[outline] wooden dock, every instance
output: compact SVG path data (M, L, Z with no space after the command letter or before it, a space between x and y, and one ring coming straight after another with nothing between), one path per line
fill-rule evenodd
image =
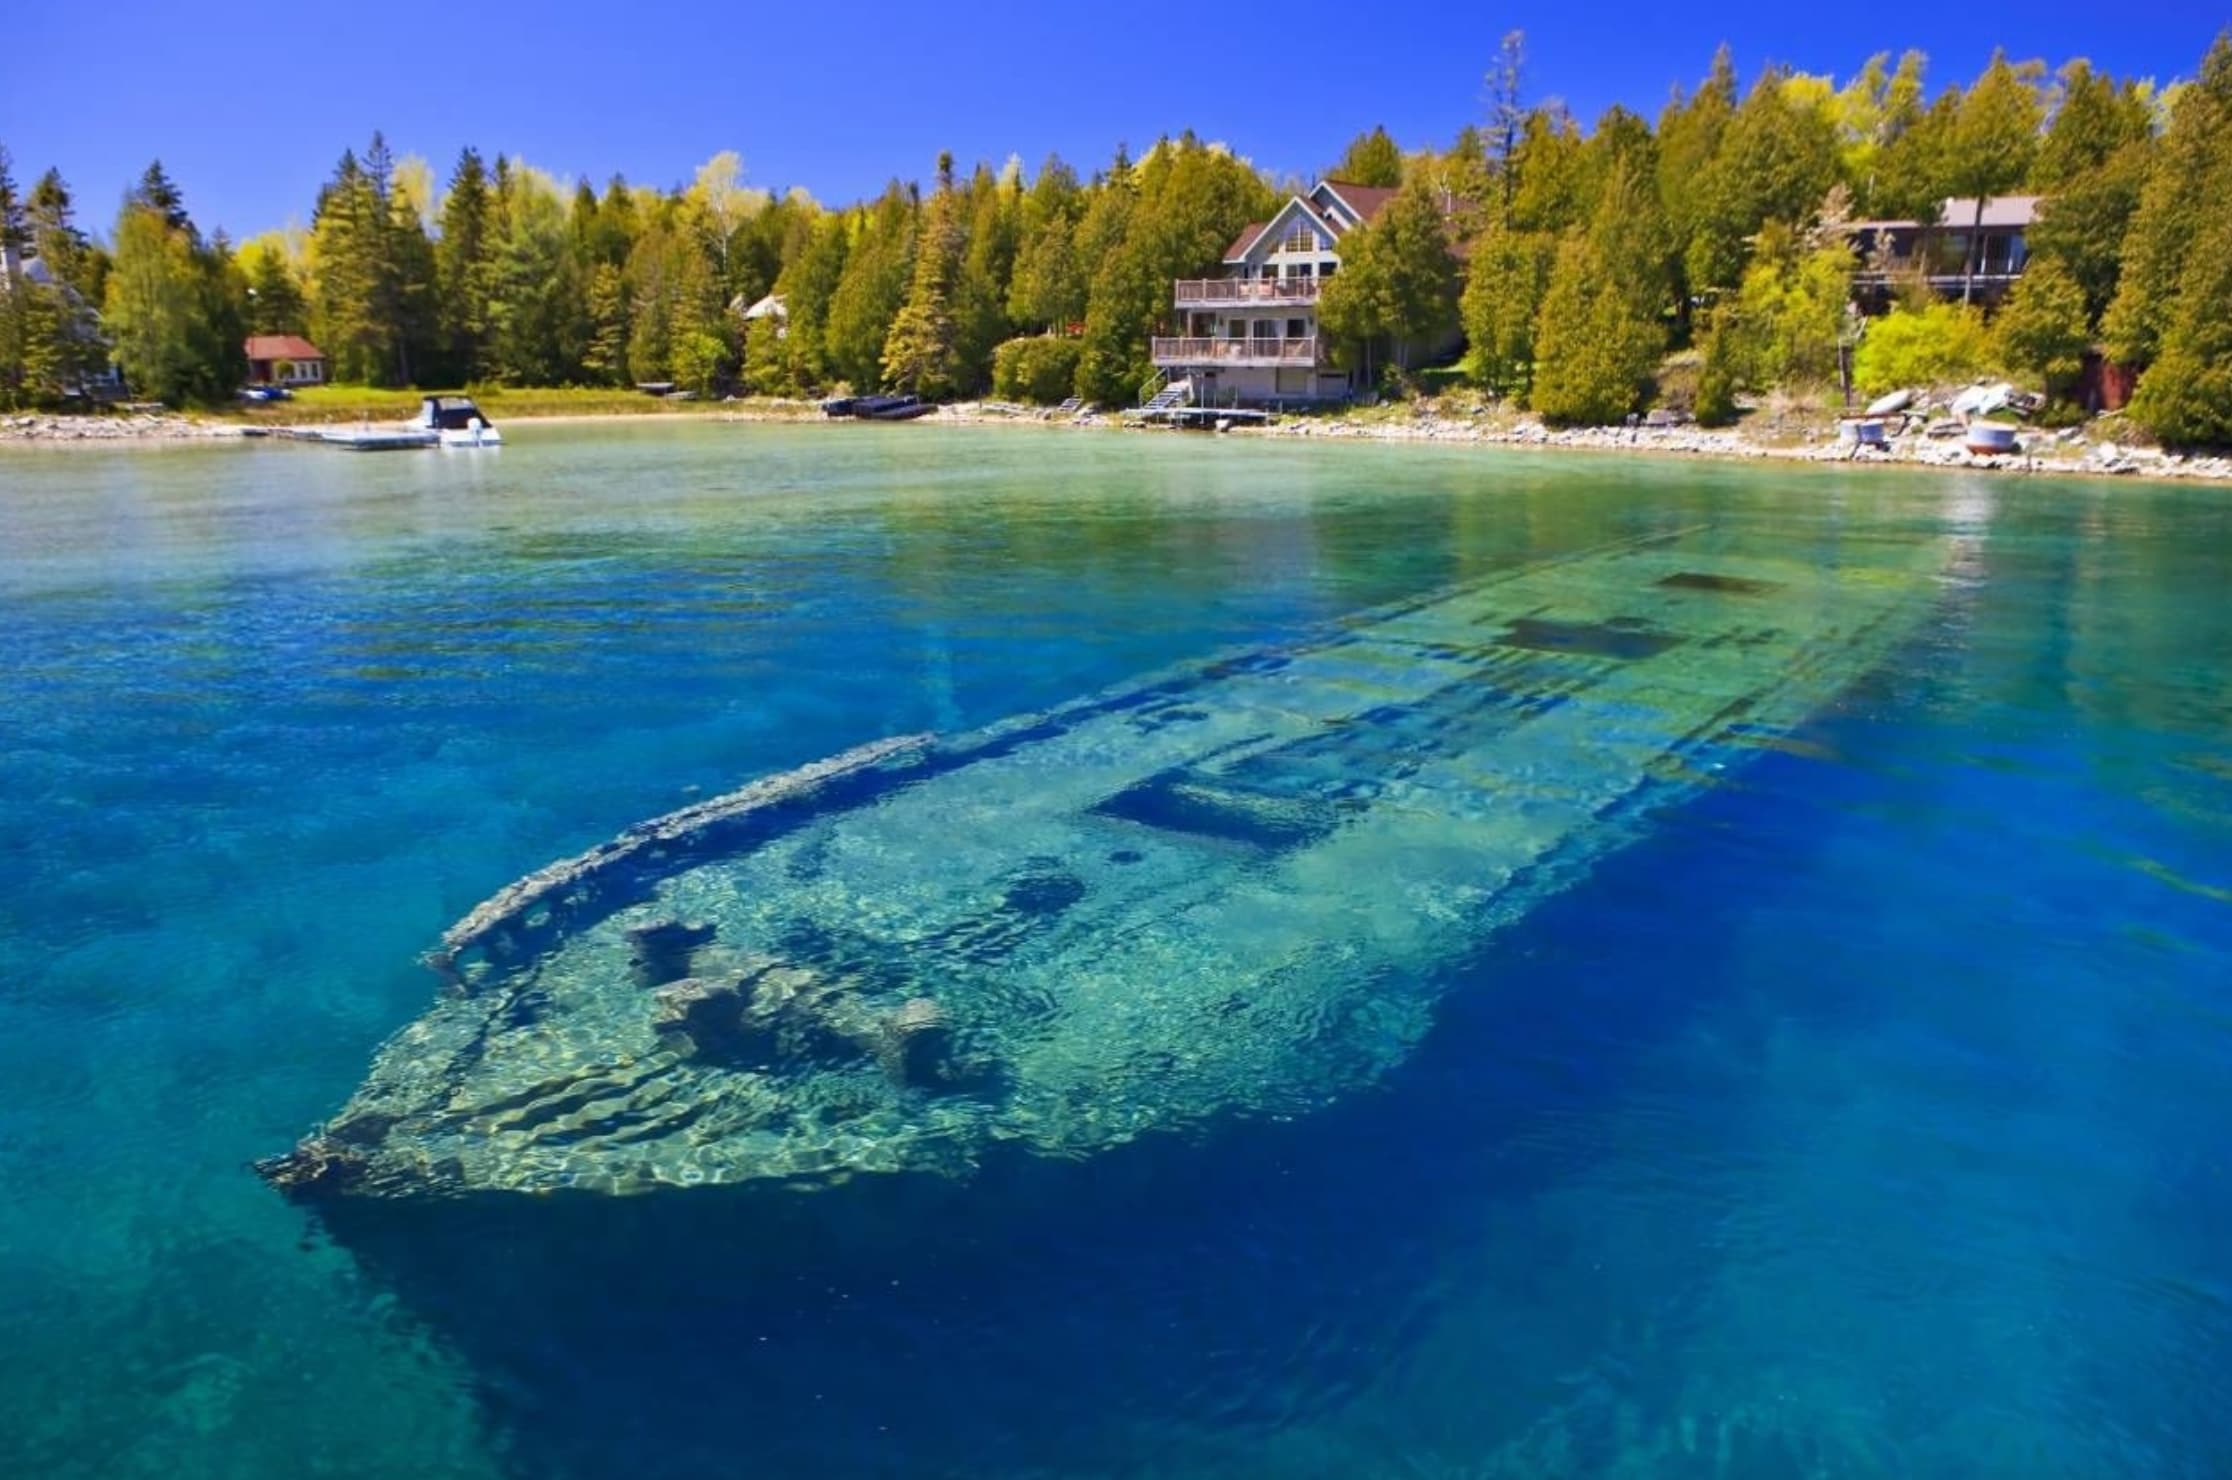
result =
M440 434L430 429L397 424L381 425L360 424L356 426L299 426L270 428L268 435L284 439L337 447L357 451L399 450L437 447Z
M1275 420L1275 413L1263 410L1208 406L1172 405L1144 411L1135 418L1142 423L1167 426L1180 429L1221 431L1237 426L1266 427Z

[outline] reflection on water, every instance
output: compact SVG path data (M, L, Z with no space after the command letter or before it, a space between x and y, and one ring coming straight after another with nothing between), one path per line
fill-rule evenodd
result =
M0 461L0 600L13 639L0 690L0 1177L0 1463L22 1473L1261 1475L2219 1474L2232 1332L2225 1111L2232 872L2232 620L2218 596L2232 516L2202 491L1050 435L662 427L523 435L497 459L335 459L293 448ZM993 1156L973 1184L872 1179L799 1198L392 1209L317 1228L244 1171L347 1095L376 1043L430 1000L412 956L490 887L655 811L886 733L976 726L1226 647L1288 643L1328 618L1538 558L1699 521L1745 554L1835 567L1931 540L1949 551L1927 619L1855 687L1525 919L1440 965L1434 1028L1396 1070L1314 1112L1067 1162Z

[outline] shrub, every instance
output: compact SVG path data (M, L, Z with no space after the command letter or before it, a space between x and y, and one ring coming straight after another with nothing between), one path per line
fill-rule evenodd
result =
M1009 339L994 349L993 390L997 398L1041 404L1057 404L1071 395L1077 375L1081 346L1078 340L1041 335Z
M1919 310L1898 309L1869 325L1855 355L1854 378L1861 391L1876 396L1893 389L1970 380L1991 361L1990 334L1980 313L1965 305L1938 303Z

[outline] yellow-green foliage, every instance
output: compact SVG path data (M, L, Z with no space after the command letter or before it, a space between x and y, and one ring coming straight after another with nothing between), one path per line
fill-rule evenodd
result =
M1056 404L1072 394L1081 348L1079 340L1041 335L1012 339L1000 344L994 352L993 391L998 398L1043 404Z
M1821 384L1836 375L1839 338L1844 329L1854 258L1845 244L1834 243L1808 251L1788 230L1771 223L1742 281L1730 330L1744 378L1752 384Z
M1940 303L1919 310L1899 309L1869 325L1855 355L1854 376L1859 389L1872 395L1903 387L1948 383L1972 378L1991 363L1991 336L1981 313L1965 305Z

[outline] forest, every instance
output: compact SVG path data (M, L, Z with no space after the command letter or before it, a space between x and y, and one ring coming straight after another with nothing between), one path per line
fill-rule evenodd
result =
M1530 97L1523 37L1510 36L1488 70L1483 115L1442 148L1404 149L1382 128L1360 134L1323 174L1400 193L1341 244L1342 270L1320 302L1321 331L1397 393L1415 384L1411 348L1463 333L1465 378L1556 423L1608 422L1676 396L1704 422L1727 421L1760 391L1835 385L1847 369L1862 391L2002 371L2068 398L2088 353L2141 371L2131 418L2169 444L2232 445L2232 38L2220 37L2189 80L2164 83L1999 56L1967 82L1936 83L1921 52L1871 57L1845 80L1777 67L1741 80L1725 46L1695 85L1675 86L1654 120L1616 106L1586 125L1554 99ZM51 404L111 360L138 393L177 404L224 402L241 383L246 333L304 333L325 352L336 380L382 386L616 386L665 381L703 393L794 396L882 386L924 395L1134 403L1153 379L1147 339L1172 320L1171 280L1216 274L1226 243L1306 182L1272 179L1232 149L1185 132L1083 174L1058 158L961 170L941 156L927 189L895 179L875 198L835 207L749 184L737 154L716 154L684 185L565 182L516 158L465 148L441 184L423 160L395 157L380 135L344 153L308 208L307 227L238 241L199 228L160 162L130 188L104 240L81 226L71 188L51 169L22 189L0 148L0 238L11 250L0 290L0 406ZM1850 309L1856 260L1845 222L1934 218L1947 197L2043 195L2027 272L1995 312L1905 283L1890 313L1861 323ZM746 320L743 310L772 292L785 312Z

